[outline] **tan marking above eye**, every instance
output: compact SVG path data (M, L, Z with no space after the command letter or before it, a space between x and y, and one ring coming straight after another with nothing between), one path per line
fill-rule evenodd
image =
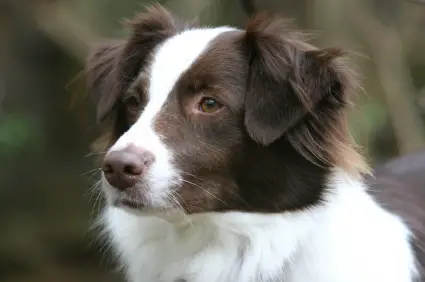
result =
M220 109L223 105L215 99L213 98L207 97L203 97L199 104L199 111L206 113L213 113Z

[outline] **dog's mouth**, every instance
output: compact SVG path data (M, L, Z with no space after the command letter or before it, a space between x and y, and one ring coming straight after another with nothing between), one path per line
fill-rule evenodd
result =
M123 208L127 210L138 210L140 211L144 209L149 208L149 202L146 197L141 188L142 187L131 187L123 191L120 191L105 181L103 188L103 192L108 200L108 204L115 207L119 208Z
M147 207L146 204L139 201L137 201L129 199L116 199L114 202L114 206L119 207L124 207L132 209L141 210Z
M107 182L105 181L103 188L105 195L107 199L107 203L111 206L138 213L148 213L152 211L167 211L176 207L176 204L169 197L165 192L163 196L158 193L156 195L152 192L148 182L140 182L132 187L130 187L123 191L121 191L112 186Z
M123 209L127 211L136 212L137 214L142 213L147 213L154 212L163 211L167 210L167 207L160 207L154 204L143 199L135 199L132 197L126 197L120 196L122 197L118 197L112 201L112 205L118 208L119 208Z
M154 207L141 202L130 199L118 199L113 202L113 206L117 208L121 209L135 216L148 216L153 217L160 218L166 221L173 222L185 222L188 220L187 216L182 216L183 212L179 209L171 207L166 208Z

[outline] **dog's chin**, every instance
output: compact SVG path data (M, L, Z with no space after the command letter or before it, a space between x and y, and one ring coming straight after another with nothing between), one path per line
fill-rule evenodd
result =
M116 199L110 202L110 204L115 207L122 209L130 213L135 214L141 214L145 212L150 209L150 207L143 203L132 200L124 199Z
M135 216L144 217L153 217L160 218L164 220L172 222L179 221L183 219L187 219L187 215L185 215L184 211L177 207L170 205L164 205L163 207L159 206L152 206L144 203L126 199L115 199L111 204L115 207L121 209L130 214Z
M119 198L121 199L116 199L112 201L111 202L112 205L118 208L121 208L125 210L131 211L134 213L142 213L159 212L163 212L167 209L166 207L162 207L154 206L151 204L145 202L145 201L129 199L123 198Z

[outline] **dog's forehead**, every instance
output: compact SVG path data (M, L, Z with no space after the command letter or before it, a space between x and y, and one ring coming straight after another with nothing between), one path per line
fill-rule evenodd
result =
M181 75L196 61L205 50L207 50L211 43L216 37L225 32L235 30L234 28L228 27L219 27L217 28L207 28L187 30L168 39L157 48L153 55L152 63L149 68L149 80L148 99L152 102L159 103L163 103L164 96L168 95Z

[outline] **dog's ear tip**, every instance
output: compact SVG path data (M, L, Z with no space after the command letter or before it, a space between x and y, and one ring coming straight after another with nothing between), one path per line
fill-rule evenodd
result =
M259 34L280 34L283 32L287 32L292 29L293 24L293 20L288 18L284 18L270 12L262 12L253 17L249 19L245 27L246 32L247 36L251 36Z
M87 91L87 96L90 97L93 102L96 106L96 119L99 124L109 113L118 96L118 84L119 82L117 78L117 59L120 56L125 45L125 41L114 40L96 43L87 57L84 74Z
M247 128L247 131L251 139L252 140L259 145L264 147L268 147L281 137L282 135L281 133L271 134L265 130L262 129L254 130Z
M283 134L287 129L284 125L279 126L275 127L269 126L267 124L263 124L260 120L256 119L252 116L245 118L245 126L247 133L251 140L252 140L259 145L266 147L270 145L280 138L281 138Z
M146 6L144 11L137 13L133 18L125 20L125 26L132 29L133 33L137 34L149 32L158 32L168 30L175 30L175 19L172 13L159 3L154 3Z
M345 56L347 54L340 48L326 48L324 49L318 49L314 50L306 51L306 55L319 62L326 65L327 64L333 61L338 58Z

